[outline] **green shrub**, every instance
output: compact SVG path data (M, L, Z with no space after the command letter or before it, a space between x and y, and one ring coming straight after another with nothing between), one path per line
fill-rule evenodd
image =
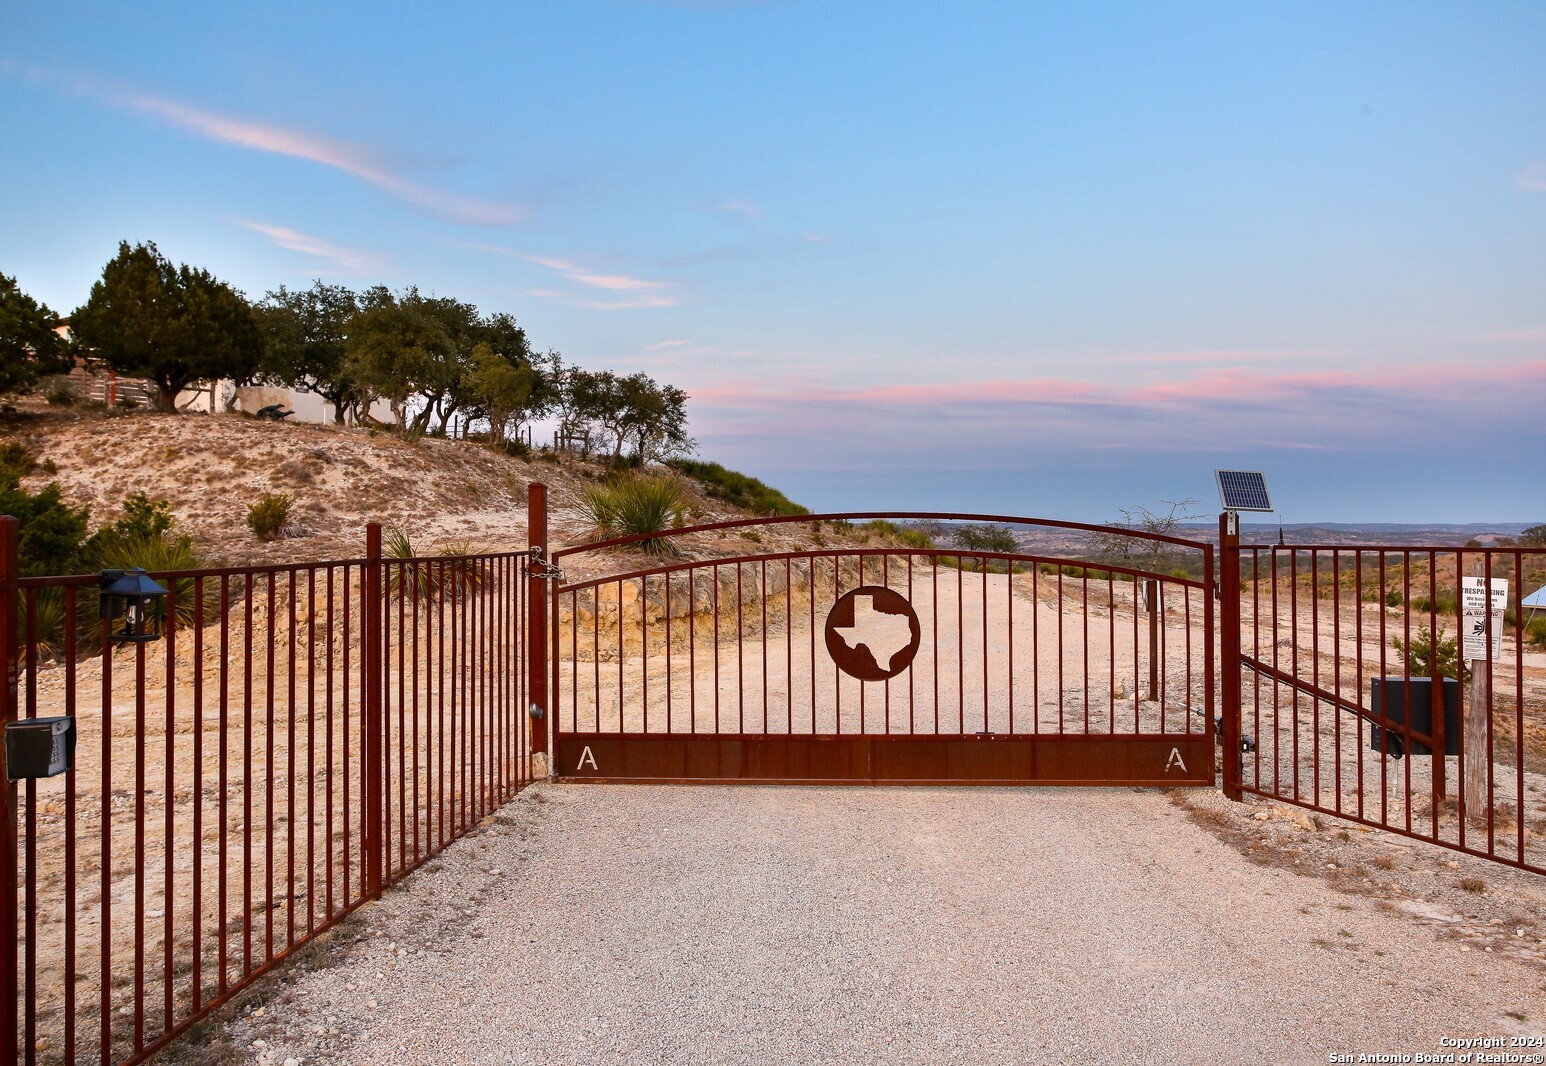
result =
M260 540L269 541L279 537L288 521L292 500L288 494L278 494L266 492L258 501L249 507L247 517L248 525Z
M444 598L458 599L476 592L488 583L488 571L479 565L466 565L455 561L475 553L470 541L457 545L442 545L431 558L419 556L408 535L403 530L387 530L383 543L383 557L396 562L386 567L386 589L389 596L432 603Z
M1386 606L1392 608L1401 606L1404 600L1402 592L1398 589L1392 588L1385 593L1383 599Z
M34 472L38 467L37 459L23 442L9 441L0 446L0 473L11 474L18 478L26 476Z
M1546 616L1538 616L1529 620L1525 627L1526 640L1530 643L1539 646L1546 646Z
M113 532L124 538L146 540L169 532L176 526L176 521L170 510L169 502L165 500L152 500L142 491L130 495L123 504L124 517L111 527Z
M47 576L79 573L85 570L84 552L89 530L89 508L75 509L64 504L59 485L52 482L34 494L21 489L17 474L0 470L0 513L14 516L20 521L19 550L22 576Z
M582 508L592 520L597 531L607 537L626 536L658 532L682 526L689 499L684 488L675 477L639 476L619 479L604 485L586 488L582 492ZM653 554L671 554L673 550L667 541L650 538L639 543L641 548Z
M791 501L779 491L748 475L729 470L718 463L689 460L673 460L668 466L702 484L709 495L760 515L789 516L809 514L808 509Z
M77 403L77 396L68 386L60 385L50 390L46 395L46 403L51 406L70 407Z
M1433 677L1436 671L1439 676L1469 681L1471 672L1467 666L1462 673L1457 638L1447 633L1443 626L1439 626L1434 637L1425 626L1413 632L1409 645L1399 634L1392 637L1392 645L1404 663L1407 674L1412 677Z

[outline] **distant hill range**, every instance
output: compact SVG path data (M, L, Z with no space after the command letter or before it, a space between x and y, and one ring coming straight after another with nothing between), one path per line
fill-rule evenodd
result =
M1513 522L1429 524L1396 523L1301 523L1287 524L1242 522L1242 542L1248 544L1275 544L1280 542L1290 545L1344 546L1459 547L1474 539L1485 546L1497 546L1502 538L1517 538L1524 529L1543 522ZM1079 557L1091 554L1087 535L1081 531L1023 526L1015 531L1020 549L1026 553L1062 557ZM1212 543L1218 542L1217 519L1179 524L1174 535Z

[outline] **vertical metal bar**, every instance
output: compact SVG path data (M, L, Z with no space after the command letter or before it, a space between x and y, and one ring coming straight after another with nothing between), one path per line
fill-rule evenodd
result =
M720 732L720 673L719 630L720 626L719 567L717 563L713 565L713 652L714 702L714 732L717 736Z
M1354 587L1356 591L1354 623L1355 667L1355 700L1361 703L1364 688L1363 617L1363 551L1359 549L1354 552ZM1355 742L1357 780L1356 807L1358 818L1363 819L1365 815L1364 796L1365 791L1363 725L1360 721ZM1384 612L1383 589L1376 600L1380 613Z
M1033 562L1031 569L1031 653L1033 734L1039 733L1039 709L1040 705L1039 692L1039 583L1040 565Z
M222 575L220 579L219 696L219 730L218 803L217 954L218 973L217 996L223 995L227 991L229 959L228 905L229 873L228 867L229 727L229 624L230 602L229 575Z
M1341 701L1341 667L1342 657L1340 615L1341 593L1341 579L1340 552L1333 548L1331 555L1332 585L1332 691L1337 700ZM1333 717L1334 808L1339 814L1342 810L1343 779L1342 760L1342 714L1339 706L1333 705L1332 711Z
M367 814L365 836L366 864L366 898L380 898L383 881L383 773L385 763L383 745L384 718L383 691L384 670L381 658L384 645L382 620L381 523L372 521L366 527L366 563L362 577L362 593L365 599L362 640L362 656L365 675L365 705L363 717L364 749L362 790Z
M1311 629L1311 682L1316 690L1320 690L1320 643L1319 550L1311 550L1310 555L1310 589L1311 595L1309 609ZM1312 701L1311 751L1312 755L1312 790L1315 806L1321 806L1320 762L1321 735L1320 726L1320 714L1321 700L1315 697Z
M276 646L275 594L276 572L270 571L266 576L265 642L266 646L265 699L265 718L266 738L264 756L265 800L264 828L265 894L264 920L265 930L265 962L274 958L274 820L275 678ZM252 641L253 635L249 630L248 639Z
M416 866L421 858L421 815L428 831L428 814L420 805L420 747L421 705L420 701L421 669L425 662L421 653L420 630L425 630L424 654L428 653L428 611L420 621L420 590L421 564L414 562L411 580L404 570L404 580L410 580L412 635L411 641L413 666L411 677L412 692L413 798L413 858ZM428 673L426 668L422 678L426 702L428 698ZM426 727L426 744L429 737Z
M19 871L18 842L18 801L16 784L8 774L0 789L5 809L0 814L0 1064L16 1066L19 1030L18 1003L18 952L19 924L17 882ZM0 655L3 659L4 683L0 687L0 728L18 720L19 675L18 644L19 520L10 516L0 516ZM106 1000L107 968L104 963L104 996ZM103 796L104 810L110 794L104 787ZM104 726L107 708L104 704Z
M144 978L146 949L145 932L145 892L147 871L145 857L145 815L146 767L144 738L146 734L146 644L135 644L135 733L134 872L134 897L135 901L134 930L133 1046L136 1053L144 1048ZM110 807L104 810L104 818L110 817Z
M24 996L22 1037L26 1063L31 1066L36 1062L37 970L37 882L36 829L37 799L35 778L25 782L25 799L20 806L25 813L22 834L25 843L22 864L24 875L22 910L24 916L22 976ZM37 717L37 605L39 593L38 589L28 589L25 596L26 629L21 638L27 680L23 718Z
M176 850L174 842L174 738L176 731L176 701L177 581L169 580L165 583L169 593L165 601L164 637L165 645L165 699L166 703L164 757L165 784L164 803L163 904L163 1010L162 1033L169 1032L173 1026L173 984L174 905L173 860Z
M102 739L102 771L100 795L103 808L101 826L99 907L101 916L99 927L100 991L100 1061L107 1066L113 1061L112 1038L112 895L112 822L108 800L112 793L112 725L113 695L111 643L108 626L101 627L102 697L101 733ZM14 879L7 879L12 901L6 912L8 916L14 913ZM11 845L7 850L14 855L14 821L10 827ZM12 709L14 710L14 686L8 685ZM15 996L10 996L5 1002L14 1010ZM10 936L6 941L14 946L16 937ZM7 972L14 974L14 960ZM7 662L16 662L13 654Z
M316 595L316 567L307 567L307 574L307 752L307 927L308 936L315 931L315 816L316 802L315 737L316 658L315 639Z
M738 733L745 734L744 693L744 640L745 618L743 576L744 564L737 562L736 566L737 640L737 685L738 707Z
M326 602L326 620L324 630L327 644L325 656L326 663L324 702L326 733L324 759L325 771L324 826L325 881L326 889L324 919L331 922L335 909L334 824L334 785L336 772L334 762L335 633L334 611L335 597L335 567L329 566L326 572L325 590Z
M550 718L555 740L559 727L556 707L549 704L548 667L547 591L542 579L531 566L528 570L527 595L527 690L531 708L541 710L542 718L533 720L530 739L532 754L548 752L548 723ZM528 487L528 541L534 558L547 559L548 543L547 486L534 480ZM577 664L578 655L574 653L573 658Z
M77 776L74 766L65 774L65 863L64 962L64 1019L63 1056L66 1063L76 1062L76 1006L77 872ZM65 714L73 716L77 713L76 684L77 648L79 644L76 588L68 585L64 591L64 654ZM193 962L195 979L198 973L198 937L195 933ZM198 885L196 859L194 892L195 910L197 915ZM4 596L0 593L0 610L3 610ZM198 1002L196 990L194 1001L196 1010Z
M285 903L286 919L286 947L293 947L295 943L295 888L296 800L295 788L296 772L296 718L297 658L296 569L288 570L287 639L287 725L286 740L287 762L287 802L286 825L287 869Z
M243 933L243 958L241 975L244 982L253 970L252 945L251 869L252 865L251 836L252 814L251 810L253 753L252 748L252 674L253 624L254 572L245 573L243 661L243 753L242 757L243 837L242 925Z
M1219 588L1220 640L1219 657L1221 661L1220 698L1223 792L1227 799L1243 801L1240 758L1241 744L1241 635L1239 537L1231 522L1229 512L1220 515L1220 558ZM1205 624L1205 656L1209 661L1205 669L1210 694L1214 673L1212 663L1212 622ZM1204 550L1204 580L1206 603L1211 606L1212 548ZM1211 706L1206 711L1209 730L1213 729L1214 711Z

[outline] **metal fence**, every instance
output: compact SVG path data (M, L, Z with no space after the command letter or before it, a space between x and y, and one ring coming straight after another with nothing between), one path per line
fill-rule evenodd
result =
M72 772L10 786L0 905L7 923L0 1001L15 1023L0 1061L129 1063L148 1057L268 969L419 865L529 783L526 687L526 554L381 559L379 526L369 529L366 557L342 561L153 574L168 590L165 634L159 642L117 648L101 631L95 577L16 578L15 522L0 521L0 641L10 668L4 719L73 714L79 738Z
M1225 786L1231 793L1250 792L1534 871L1546 873L1546 623L1534 620L1521 600L1546 582L1546 548L1239 546L1226 536L1221 573L1226 646L1232 618L1237 620L1238 659L1225 645L1224 707L1240 707L1240 730L1255 743L1233 767L1226 751Z

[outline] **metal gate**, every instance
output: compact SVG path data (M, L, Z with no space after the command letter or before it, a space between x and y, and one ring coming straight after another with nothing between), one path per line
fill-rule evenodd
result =
M1523 597L1546 581L1546 549L1525 547L1436 548L1431 546L1245 545L1221 522L1222 698L1225 716L1224 791L1234 800L1250 792L1536 872L1546 872L1546 689L1541 680L1543 635ZM1255 747L1243 755L1227 739L1242 728ZM1467 584L1485 602L1467 603Z
M533 580L547 583L547 678L533 682L534 713L552 714L555 774L564 779L615 782L1210 785L1214 782L1213 555L1208 543L1085 524L1001 516L872 512L730 521L576 546L546 554L545 493L533 489L533 554L547 563ZM854 544L872 521L897 519L1000 524L1130 537L1172 568L1087 562L1011 551ZM714 558L696 534L732 530L768 550ZM651 566L637 550L614 551L648 540L657 553ZM836 522L846 524L840 546L825 543Z

